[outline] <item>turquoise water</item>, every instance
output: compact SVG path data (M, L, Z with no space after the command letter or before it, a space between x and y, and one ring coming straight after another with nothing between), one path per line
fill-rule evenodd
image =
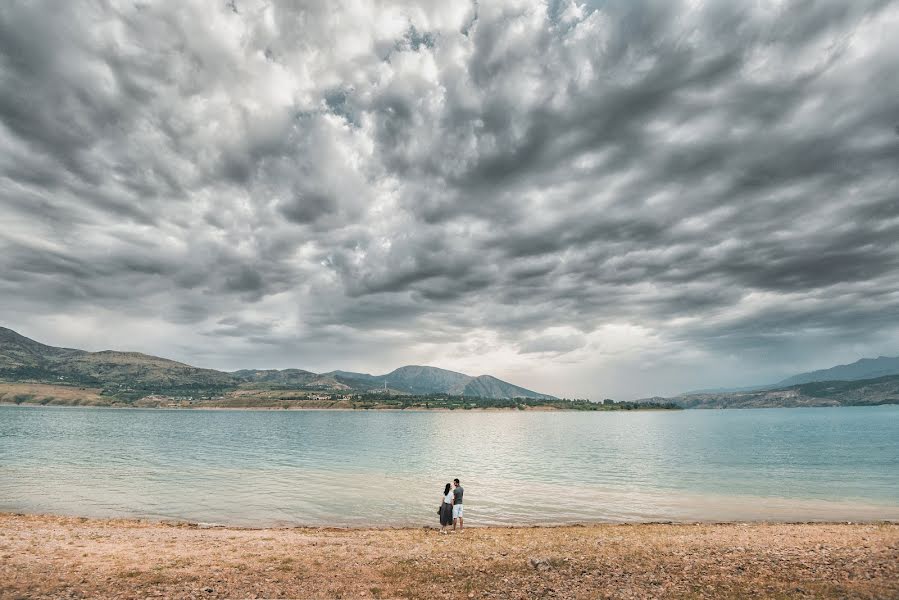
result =
M434 525L442 484L458 476L465 487L466 515L470 524L519 524L603 521L678 520L899 520L899 406L848 408L576 413L496 412L397 412L135 410L0 406L0 511L168 519L253 526L282 525Z

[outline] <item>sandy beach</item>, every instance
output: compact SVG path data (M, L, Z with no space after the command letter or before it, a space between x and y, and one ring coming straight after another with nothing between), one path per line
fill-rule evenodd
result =
M468 528L463 534L440 535L433 529L244 529L126 520L97 520L69 517L1 514L0 519L0 598L127 598L150 597L189 598L269 597L274 598L735 598L748 597L899 598L899 525L884 523L850 524L678 524L602 525L531 528Z

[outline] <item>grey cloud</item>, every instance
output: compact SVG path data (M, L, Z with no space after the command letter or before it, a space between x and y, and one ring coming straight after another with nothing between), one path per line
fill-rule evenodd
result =
M213 337L218 336L241 338L251 338L258 341L266 341L273 337L275 332L274 324L269 322L254 322L238 317L224 317L217 321L217 328L207 332L205 334Z
M248 266L241 266L234 270L233 274L225 279L225 289L230 291L247 292L258 292L263 286L263 281L259 272Z
M564 354L581 348L586 345L587 340L584 336L578 335L573 335L563 336L557 335L555 336L544 336L531 339L524 341L520 346L520 352L525 354L532 353L555 353Z
M275 366L341 366L347 360L423 362L417 351L463 362L471 352L508 357L483 371L537 372L580 359L583 382L600 359L589 357L596 337L610 328L639 328L658 358L667 347L697 358L697 378L717 356L745 356L753 373L772 372L803 355L811 367L826 345L845 353L886 352L899 338L896 273L899 269L899 200L896 189L899 45L881 33L899 24L895 3L881 1L760 4L637 1L461 4L444 2L325 5L248 1L187 5L175 2L128 6L11 2L0 8L0 285L0 310L26 324L50 317L89 321L98 313L119 315L123 330L147 331L146 323L163 323L185 341L173 349L236 368L248 353ZM545 391L574 396L590 395L586 389L558 389L548 375ZM616 389L631 379L625 366Z
M300 192L289 201L282 204L279 208L283 215L291 221L298 223L306 223L313 222L322 216L334 211L336 207L336 202L334 198L325 193L311 192L306 193Z

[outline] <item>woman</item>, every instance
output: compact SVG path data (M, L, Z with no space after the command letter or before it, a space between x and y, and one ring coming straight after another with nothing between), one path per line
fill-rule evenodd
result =
M453 521L452 513L453 503L453 495L451 489L451 484L447 483L444 490L439 511L441 528L439 533L446 534L446 527L452 525Z

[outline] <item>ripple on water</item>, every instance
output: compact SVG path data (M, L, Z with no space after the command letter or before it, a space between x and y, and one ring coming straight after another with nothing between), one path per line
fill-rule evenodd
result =
M475 413L164 411L0 407L0 510L105 516L131 516L256 526L277 524L380 525L432 524L443 483L458 475L466 487L466 517L479 524L523 524L604 521L768 519L899 519L899 407L631 413Z

